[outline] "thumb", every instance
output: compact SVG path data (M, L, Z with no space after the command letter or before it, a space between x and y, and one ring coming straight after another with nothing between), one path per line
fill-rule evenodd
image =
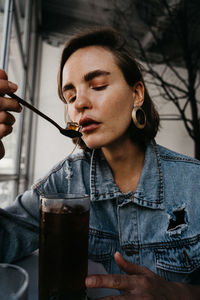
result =
M152 272L151 271L144 267L127 261L128 260L125 260L119 252L116 252L114 255L115 260L118 266L125 272L130 275L136 274L145 275L145 274L147 275Z

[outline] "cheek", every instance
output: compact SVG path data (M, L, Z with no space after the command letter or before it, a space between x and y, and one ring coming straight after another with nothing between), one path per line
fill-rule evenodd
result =
M72 110L72 106L68 105L67 109L67 113L68 119L72 121L76 121L75 118L75 113L73 108Z
M127 97L123 95L118 95L118 97L113 100L112 106L108 111L111 117L112 118L116 120L116 118L119 122L121 121L123 122L125 118L126 119L128 120L131 119L131 115L134 104L132 97L129 96L131 95L127 95Z

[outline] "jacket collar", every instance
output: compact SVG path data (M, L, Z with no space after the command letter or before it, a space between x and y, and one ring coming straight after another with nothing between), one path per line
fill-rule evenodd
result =
M146 147L144 165L140 178L138 186L135 192L131 191L125 194L123 194L115 183L113 176L112 171L105 158L103 154L100 150L93 150L91 160L90 179L90 183L91 201L96 201L107 200L117 198L121 198L125 200L125 202L132 202L138 205L154 209L164 209L163 200L163 182L162 177L161 162L159 154L158 147L154 141Z

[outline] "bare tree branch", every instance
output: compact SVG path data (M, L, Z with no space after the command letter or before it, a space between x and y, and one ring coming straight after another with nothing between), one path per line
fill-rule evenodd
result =
M136 0L113 0L113 5L115 13L115 26L127 33L127 37L133 46L140 59L145 65L145 75L146 83L155 87L159 95L155 93L154 98L161 98L165 101L170 101L177 109L179 114L167 116L161 115L161 119L170 120L182 120L185 127L190 137L193 139L195 147L195 156L200 159L200 121L198 117L199 111L199 99L197 99L197 92L200 87L200 76L199 72L200 64L200 40L199 36L200 28L199 15L200 7L200 1L194 0L150 0L146 1ZM146 31L142 39L140 29L135 29L135 22L134 17L136 9ZM184 72L180 72L177 66L184 68ZM188 112L191 117L187 116Z

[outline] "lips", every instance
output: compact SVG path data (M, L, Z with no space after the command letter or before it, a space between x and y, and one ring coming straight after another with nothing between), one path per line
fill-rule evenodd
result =
M82 127L81 132L84 133L82 132L86 133L90 132L98 128L100 124L100 122L98 122L88 117L84 117L80 119L79 124Z

